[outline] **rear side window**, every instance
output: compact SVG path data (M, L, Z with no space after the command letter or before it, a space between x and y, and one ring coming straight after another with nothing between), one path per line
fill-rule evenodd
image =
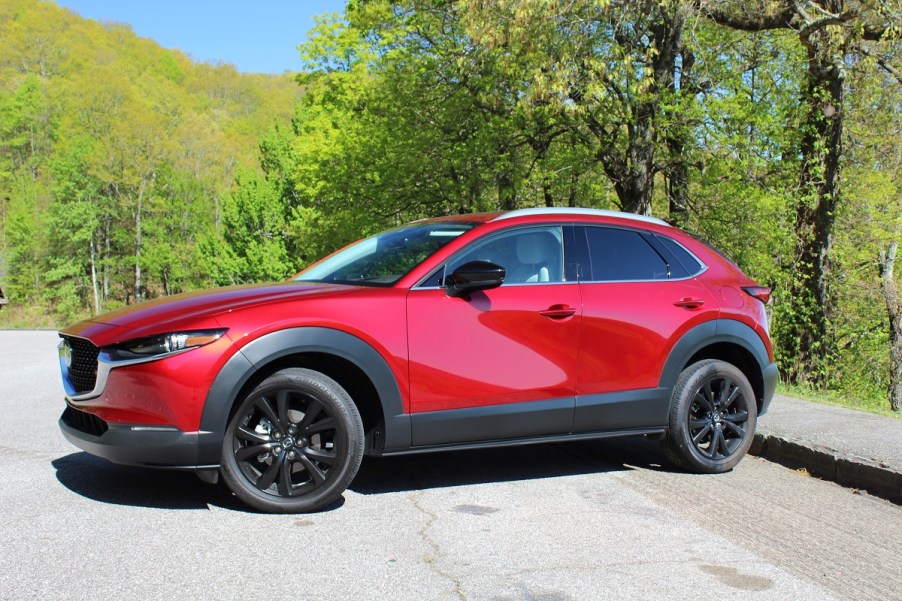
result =
M669 266L661 254L652 247L638 231L605 227L584 227L588 244L589 280L597 282L610 281L634 281L665 280L670 278Z
M690 277L696 275L702 271L704 266L698 259L677 242L666 236L655 234L655 238L676 260L676 262L671 262L671 278L676 279Z

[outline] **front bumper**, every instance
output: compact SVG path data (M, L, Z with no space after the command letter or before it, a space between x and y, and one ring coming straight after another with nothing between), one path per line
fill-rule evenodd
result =
M184 432L174 427L134 426L107 423L92 415L68 405L59 422L60 431L69 442L88 453L121 465L196 470L218 468L218 465L198 465L198 449L201 439L213 434L206 432Z

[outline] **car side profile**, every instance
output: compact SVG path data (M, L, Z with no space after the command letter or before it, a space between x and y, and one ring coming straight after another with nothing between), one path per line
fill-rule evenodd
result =
M85 451L119 464L191 470L212 483L220 476L239 499L257 510L288 513L314 511L332 504L351 483L364 457L636 435L660 436L668 459L684 469L705 474L729 471L742 459L752 442L757 418L768 410L777 379L765 305L771 294L718 252L679 229L649 217L591 209L528 209L503 213L462 215L418 221L354 243L310 266L288 282L224 288L157 299L95 317L62 330L59 354L67 405L58 425L67 439Z

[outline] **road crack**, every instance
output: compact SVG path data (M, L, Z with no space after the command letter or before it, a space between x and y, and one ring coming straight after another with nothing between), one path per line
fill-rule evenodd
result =
M420 491L409 496L410 500L415 508L426 517L426 521L418 531L420 537L431 551L424 556L423 561L433 573L451 582L454 594L462 601L468 601L462 590L460 580L448 572L442 569L440 563L444 556L439 545L430 535L428 531L438 519L438 515L424 506L420 501L423 493Z

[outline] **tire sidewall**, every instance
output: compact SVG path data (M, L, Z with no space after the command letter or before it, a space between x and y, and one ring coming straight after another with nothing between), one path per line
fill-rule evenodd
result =
M356 474L362 459L363 451L363 427L355 405L345 391L333 380L318 372L299 368L291 368L276 373L265 380L251 391L242 401L230 419L223 439L221 469L224 481L239 499L258 510L273 513L297 513L315 511L337 500ZM270 494L258 489L246 476L234 456L234 438L236 429L249 409L260 397L267 396L285 388L314 397L336 421L336 434L340 448L338 463L329 470L326 481L309 494L287 498Z
M754 392L745 375L733 365L719 360L707 360L692 365L682 372L674 389L667 438L670 449L677 457L682 466L693 471L703 473L721 473L733 469L746 454L753 441L757 418L757 408ZM745 400L748 419L745 425L746 434L737 449L727 457L714 460L702 456L692 440L689 430L689 413L696 393L708 382L725 376L729 377L740 389Z

